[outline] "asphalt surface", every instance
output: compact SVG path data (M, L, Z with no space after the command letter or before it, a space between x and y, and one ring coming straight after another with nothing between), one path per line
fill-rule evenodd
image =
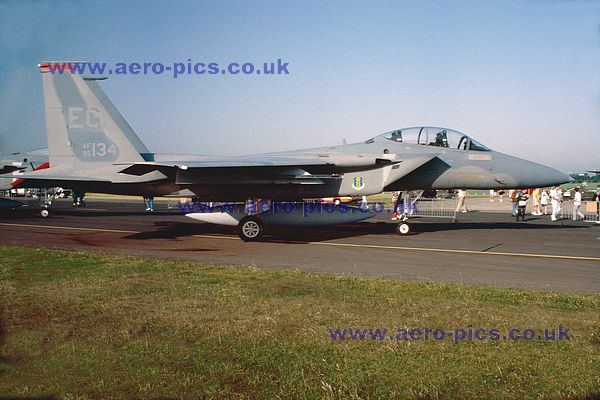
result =
M568 292L600 292L600 224L569 221L551 222L549 216L527 216L526 222L516 222L507 209L510 205L492 205L486 200L470 201L470 208L481 210L459 215L458 224L447 218L412 218L413 234L402 237L394 233L394 225L384 213L365 223L343 226L305 229L279 229L268 232L260 242L246 243L239 239L232 228L198 223L180 214L177 208L168 210L167 203L157 201L155 213L144 213L143 201L89 201L86 207L73 209L67 199L53 203L50 218L43 219L33 210L22 209L0 215L0 244L14 244L35 247L84 250L115 254L180 259L224 265L249 265L267 268L278 268L442 282L458 282L505 287L531 288Z

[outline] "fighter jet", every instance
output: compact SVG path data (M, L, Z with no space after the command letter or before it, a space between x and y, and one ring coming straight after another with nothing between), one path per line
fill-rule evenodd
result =
M33 150L14 152L6 154L0 152L0 175L20 170L34 169L47 162L48 162L48 149L39 149L37 150Z
M13 159L0 159L0 175L3 174L12 172L18 170L22 168L22 162L19 162ZM0 153L0 157L6 157L1 154Z
M26 171L30 170L43 169L49 166L48 161L48 153L47 149L14 152L6 154L0 153L0 191L4 191L12 189L14 187L12 184L16 179L11 174L12 172L19 171Z
M0 195L5 196L21 195L25 197L18 201L12 198L0 197L0 211L11 211L22 206L26 206L39 210L39 215L46 218L49 214L48 208L52 200L52 196L47 196L47 191L42 191L33 194L31 198L27 197L32 193L26 193L26 189L19 189L19 184L24 180L13 176L13 172L24 173L22 172L41 170L49 167L47 149L34 150L15 152L4 154L0 154Z
M159 154L150 152L102 90L98 82L106 77L79 75L70 62L46 62L39 65L43 82L50 169L16 174L22 179L20 187L61 186L80 191L151 196L164 196L186 188L205 201L243 201L260 199L275 202L300 202L308 198L371 195L391 190L486 189L545 187L570 181L570 177L552 168L494 151L464 133L447 128L424 126L396 129L358 143L243 156L217 156L177 154ZM291 213L247 215L237 211L227 212L232 218L208 216L204 213L189 212L189 216L207 222L238 225L240 236L245 240L259 239L265 226L270 224L323 225L361 220L372 215L355 212L345 213L343 218L335 213L321 213L318 217L300 218L297 210Z

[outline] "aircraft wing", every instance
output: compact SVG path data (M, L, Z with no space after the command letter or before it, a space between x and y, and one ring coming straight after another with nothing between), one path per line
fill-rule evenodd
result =
M234 157L214 158L203 160L175 161L141 162L122 164L125 168L119 172L132 175L142 175L155 170L163 172L174 169L189 171L226 172L227 170L242 169L246 172L255 171L262 174L270 170L279 172L288 171L296 173L302 170L309 173L313 171L328 172L342 172L346 170L367 170L377 168L384 165L403 161L395 155L351 154L308 154L295 157L291 156L267 155Z
M112 166L105 168L98 168L94 170L72 171L59 168L49 168L45 166L46 168L23 172L13 172L12 176L15 180L12 184L13 187L44 187L61 186L68 187L75 183L103 183L107 184L122 183L128 184L141 183L147 183L159 181L166 179L167 177L158 171L142 176L133 176L116 173L120 167Z
M237 168L253 169L284 168L297 168L332 165L324 160L286 159L281 158L273 160L268 160L230 158L232 159L220 159L189 161L146 162L138 162L131 164L125 164L126 168L119 172L131 175L143 175L154 170L165 172L175 169L186 170L223 170Z
M371 185L376 183L383 188L387 179L398 179L407 174L436 157L438 154L415 154L409 155L387 154L325 154L311 153L294 155L262 155L198 160L139 162L126 165L124 169L120 170L121 174L142 175L157 171L173 179L176 184L183 185L228 186L232 188L239 186L258 185L277 186L282 187L292 185L325 185L344 180L350 182L354 176L365 177ZM346 187L345 191L352 191Z
M349 188L356 177L363 178L367 184L364 191L380 192L388 181L395 181L435 158L439 154L331 154L306 153L302 154L279 154L236 157L185 159L181 161L171 161L163 160L114 164L109 167L92 170L72 171L59 168L12 174L16 178L21 178L18 183L19 187L60 186L68 187L74 183L148 183L166 181L178 185L194 186L205 194L208 188L215 188L215 193L224 193L228 196L234 195L239 187L249 188L253 185L263 191L268 187L278 187L290 196L294 193L312 193L309 189L296 191L290 187L315 185L319 186L328 185L328 190L334 192L341 190L349 193L358 190Z
M99 178L87 177L75 177L64 174L56 174L50 170L43 170L39 171L32 171L24 173L13 173L12 175L15 179L10 185L15 188L30 187L49 187L68 186L74 183L80 182L107 183L111 182Z
M51 173L50 174L46 174L39 172L34 171L27 173L21 173L13 174L13 178L26 180L30 179L35 180L45 180L68 181L79 181L102 182L110 182L110 180L100 178L90 177L78 177L70 175L65 174L63 175Z

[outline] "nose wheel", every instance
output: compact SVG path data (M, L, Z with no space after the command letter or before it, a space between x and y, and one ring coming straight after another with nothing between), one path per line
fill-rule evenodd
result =
M411 232L411 228L410 224L404 221L399 223L396 229L396 232L401 235L406 235L410 233Z
M264 231L263 225L259 218L255 216L246 216L239 222L237 230L239 237L243 240L247 242L256 241L260 239Z

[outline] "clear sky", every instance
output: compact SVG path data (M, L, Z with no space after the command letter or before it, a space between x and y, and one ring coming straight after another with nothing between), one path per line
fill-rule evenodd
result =
M113 75L101 85L151 151L208 154L248 154L359 141L396 128L418 125L443 126L464 131L493 149L553 166L567 172L600 167L600 1L435 1L345 2L137 1L124 5L114 2L9 1L0 1L0 152L46 147L41 80L36 64L44 60L82 60L112 64L120 62L181 62L256 63L283 61L289 63L289 75L185 75L175 79L170 75Z

